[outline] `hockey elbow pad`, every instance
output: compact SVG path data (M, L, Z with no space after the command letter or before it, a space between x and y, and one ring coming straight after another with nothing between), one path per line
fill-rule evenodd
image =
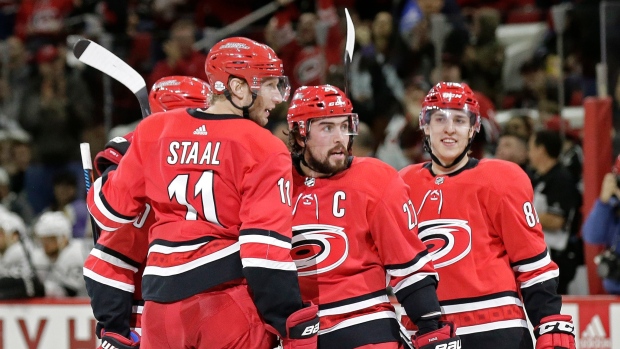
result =
M575 342L574 325L572 321L572 317L568 315L562 315L561 314L548 316L543 318L538 326L534 330L535 337L537 338L536 345L536 349L576 349Z
M136 333L132 331L130 333L130 338L127 338L119 334L111 332L105 332L105 330L102 330L101 335L101 344L97 349L110 349L114 348L119 349L140 349L140 336Z
M317 334L319 330L318 306L311 303L303 308L295 312L288 317L286 323L287 337L281 339L282 349L316 349L318 340Z
M416 349L461 349L461 344L460 337L456 335L456 327L453 322L443 321L439 321L439 329L419 336L413 335L412 341Z

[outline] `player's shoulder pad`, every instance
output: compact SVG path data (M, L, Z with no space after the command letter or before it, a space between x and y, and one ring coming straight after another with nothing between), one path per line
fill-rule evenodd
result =
M531 186L531 181L523 169L518 165L509 161L497 159L481 159L478 165L479 169L479 176L480 176L489 183L496 183L503 187L510 187L521 186L526 184Z
M354 157L353 161L350 168L354 172L362 171L367 176L373 176L370 178L376 178L377 180L380 178L388 178L393 177L397 175L397 171L393 167L382 161L376 158L368 157Z
M426 163L417 163L415 164L409 165L403 168L399 171L398 171L400 176L404 178L418 173L423 170L425 169L423 168Z

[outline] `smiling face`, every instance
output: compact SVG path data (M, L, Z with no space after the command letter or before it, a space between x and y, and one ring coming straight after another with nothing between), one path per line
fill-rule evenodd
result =
M430 146L433 154L440 160L442 164L451 164L457 157L461 155L467 146L471 137L473 137L474 130L471 124L471 120L470 116L466 111L451 109L440 109L432 113L428 124L424 126L425 135L429 137ZM451 168L444 170L454 170L460 168L463 164L467 162L468 157L466 155L458 164L454 164Z
M322 176L332 175L346 169L348 153L347 147L351 136L350 118L346 116L332 117L311 120L308 134L305 143L304 159L312 170L319 173L313 173L318 177ZM310 173L305 174L310 175Z
M266 78L257 93L257 97L252 107L250 107L249 112L250 118L258 124L264 127L267 123L270 112L273 109L279 104L283 102L283 98L281 88L279 84L280 83L280 79L276 77L272 78ZM245 106L251 102L251 95L249 95L247 100Z

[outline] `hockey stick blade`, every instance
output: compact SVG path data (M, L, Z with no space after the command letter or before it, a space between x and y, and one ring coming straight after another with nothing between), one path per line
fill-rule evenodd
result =
M105 48L90 40L86 39L81 39L74 45L73 52L78 60L106 74L119 82L131 90L136 96L140 105L143 118L151 114L150 108L148 102L148 92L144 78L136 71L125 62Z
M347 30L346 35L346 39L344 57L344 91L346 95L348 95L349 75L350 65L352 61L354 49L355 41L355 29L348 10L345 7L346 25Z

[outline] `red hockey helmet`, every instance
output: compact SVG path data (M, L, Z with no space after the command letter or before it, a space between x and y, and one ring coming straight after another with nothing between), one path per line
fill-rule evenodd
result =
M197 78L186 76L169 76L160 79L155 83L151 89L149 96L149 103L152 113L159 112L180 108L208 108L208 96L211 92L210 86L205 82Z
M422 109L419 116L419 123L421 128L428 124L432 113L437 110L444 109L450 109L463 110L470 116L471 124L476 132L480 132L480 106L471 89L466 83L439 82L429 91L424 100L422 105Z
M349 135L356 135L359 122L358 114L352 112L352 103L341 90L334 86L330 85L322 85L318 86L302 86L295 91L288 110L287 119L289 126L289 130L293 130L295 124L298 125L299 132L302 137L306 136L306 133L309 128L310 119L343 116L349 116Z
M274 50L268 46L247 38L239 37L233 37L222 40L213 46L206 59L205 66L206 73L214 94L223 94L228 86L229 77L234 77L243 78L254 92L260 89L263 79L268 78L279 78L278 87L282 95L283 100L287 100L290 92L290 85L287 78L284 74L282 61L278 58Z

